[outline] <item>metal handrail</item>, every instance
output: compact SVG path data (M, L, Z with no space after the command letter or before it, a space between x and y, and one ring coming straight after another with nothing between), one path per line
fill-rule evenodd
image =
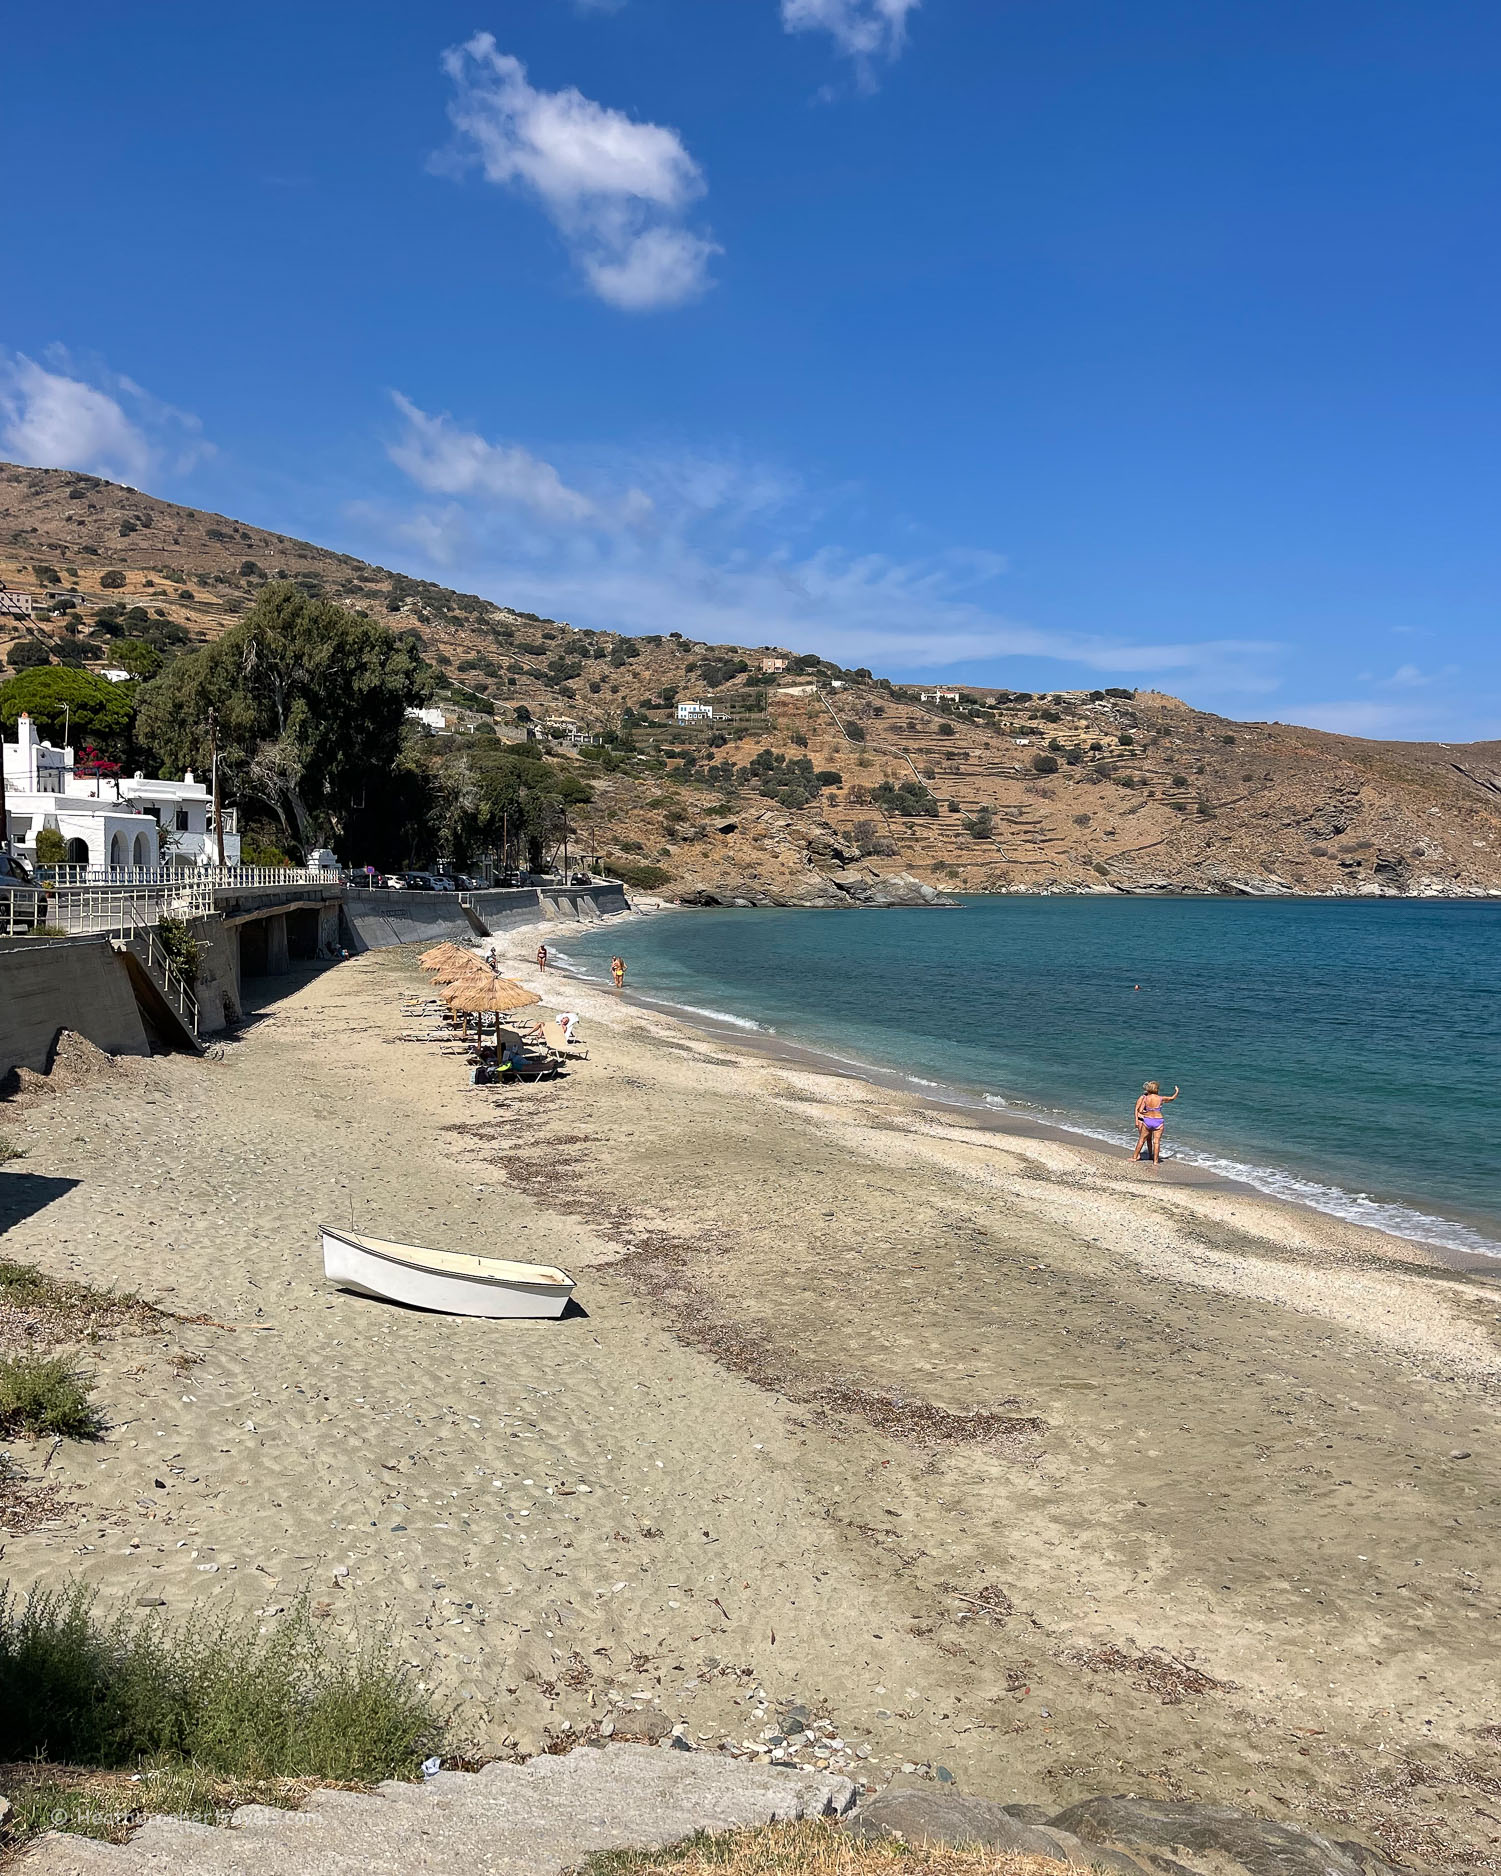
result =
M205 883L215 887L267 887L310 884L339 884L342 876L336 869L242 866L221 868L212 866L132 868L116 868L82 865L39 866L34 869L37 880L63 888L102 886L169 885Z
M213 888L204 881L189 879L158 885L140 884L131 886L58 888L51 895L49 924L66 933L125 936L128 929L153 924L163 916L189 919L209 916L215 910Z
M0 887L0 936L29 936L54 932L60 935L89 935L143 948L145 966L196 1041L200 1038L198 1000L168 956L154 922L141 906L139 893L82 891L51 896L35 888ZM201 916L198 909L183 909L182 916ZM157 906L158 918L169 907Z

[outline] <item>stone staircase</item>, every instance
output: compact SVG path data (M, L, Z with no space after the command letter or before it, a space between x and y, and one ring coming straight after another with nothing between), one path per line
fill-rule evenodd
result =
M801 1818L842 1815L854 1805L855 1787L844 1777L736 1762L713 1754L622 1745L487 1767L476 1773L440 1773L418 1784L386 1783L373 1794L318 1790L298 1812L250 1804L235 1811L224 1828L154 1816L124 1846L56 1833L41 1838L16 1864L17 1876L284 1876L519 1876L554 1876L601 1849L663 1847L702 1830L721 1831Z

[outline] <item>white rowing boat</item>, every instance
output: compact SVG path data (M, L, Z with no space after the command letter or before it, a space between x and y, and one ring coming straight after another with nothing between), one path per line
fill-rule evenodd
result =
M325 1277L344 1288L434 1312L498 1319L558 1318L575 1290L574 1280L559 1269L461 1253L442 1251L359 1235L324 1226L321 1231Z

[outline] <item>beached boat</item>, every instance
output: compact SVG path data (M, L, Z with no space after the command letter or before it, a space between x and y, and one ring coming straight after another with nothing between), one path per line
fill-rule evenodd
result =
M324 1226L321 1230L325 1276L341 1287L429 1311L499 1319L558 1318L575 1290L573 1279L560 1269L455 1252L447 1252L369 1237Z

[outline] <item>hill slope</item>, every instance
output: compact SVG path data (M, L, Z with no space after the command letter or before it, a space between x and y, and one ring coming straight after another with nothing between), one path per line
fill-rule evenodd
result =
M171 504L80 473L0 466L0 582L29 591L44 614L30 624L0 616L0 657L22 635L64 661L100 664L123 633L171 651L212 639L246 610L268 577L288 577L343 604L421 634L453 731L554 720L556 753L586 766L596 797L577 828L578 847L662 868L675 895L707 901L834 903L885 892L881 877L902 873L934 886L973 891L1191 891L1462 895L1501 891L1501 742L1458 746L1372 742L1276 724L1235 724L1159 694L965 692L959 701L922 702L919 692L805 657L792 672L762 672L766 649L708 646L677 638L628 638L542 619L247 524ZM713 720L678 725L674 706L688 699L712 704ZM566 730L612 739L610 748L569 745Z

